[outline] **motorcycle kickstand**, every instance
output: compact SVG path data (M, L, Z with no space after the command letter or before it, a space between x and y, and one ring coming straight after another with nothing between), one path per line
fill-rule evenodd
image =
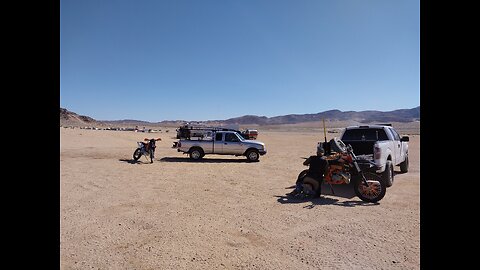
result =
M332 193L332 195L335 195L334 190L332 184L328 183L331 189Z

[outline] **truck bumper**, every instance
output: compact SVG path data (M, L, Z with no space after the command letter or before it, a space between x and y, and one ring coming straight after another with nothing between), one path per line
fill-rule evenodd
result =
M265 150L259 150L259 154L263 156L264 155L268 152Z
M387 164L382 164L384 165L377 165L377 169L376 173L383 173L385 171L386 165Z

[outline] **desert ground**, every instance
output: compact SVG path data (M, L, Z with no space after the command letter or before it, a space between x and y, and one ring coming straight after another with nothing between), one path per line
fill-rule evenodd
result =
M333 195L329 186L323 186L321 199L293 200L285 195L291 191L299 172L305 169L302 158L314 154L317 141L324 141L324 134L318 129L285 130L279 129L259 130L258 140L265 143L268 153L260 158L260 162L248 163L245 157L207 155L202 161L190 161L187 156L171 148L175 140L175 129L164 130L158 133L60 128L60 269L420 269L420 134L410 134L409 151L410 164L409 172L402 174L397 166L393 187L388 188L385 196L378 204L366 203L355 196L350 185L335 185ZM152 164L143 156L137 163L131 159L138 142L146 138L163 138L157 143L156 160ZM340 134L327 132L327 140Z

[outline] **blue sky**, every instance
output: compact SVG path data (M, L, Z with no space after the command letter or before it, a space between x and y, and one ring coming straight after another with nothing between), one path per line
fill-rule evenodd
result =
M348 111L374 110L387 111L412 108L420 105L420 0L136 0L60 0L60 106L74 112L101 120L133 119L154 122L165 120L207 120L226 119L245 115L274 116L289 114L316 113L333 109Z

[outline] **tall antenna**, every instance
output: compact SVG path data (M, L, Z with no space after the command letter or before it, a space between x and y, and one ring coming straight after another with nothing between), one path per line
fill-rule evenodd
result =
M324 118L322 118L323 122L324 134L325 145L327 143L326 134L325 122Z
M325 122L324 118L322 118L323 122L324 132L324 141L323 146L325 153L325 155L329 155L331 154L331 150L330 145L331 144L327 143L326 132Z

